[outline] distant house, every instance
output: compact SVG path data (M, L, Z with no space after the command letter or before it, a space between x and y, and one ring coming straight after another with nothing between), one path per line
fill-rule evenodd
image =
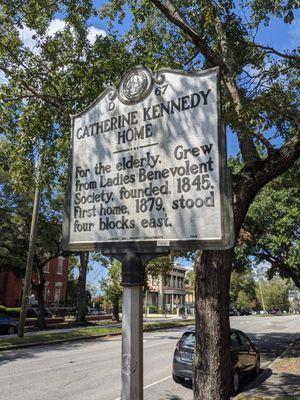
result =
M185 284L186 295L185 298L185 304L188 308L193 309L195 305L195 291L193 286L189 284Z
M44 270L46 281L44 295L46 306L51 306L57 304L65 304L68 274L69 259L61 256L53 259L45 265ZM10 271L0 271L0 304L1 304L7 307L17 307L21 305L23 284L23 279L19 277L16 277L14 273ZM37 297L35 291L32 289L32 295L30 299L31 306L37 303ZM35 272L33 275L33 281L37 281L37 276Z
M163 277L155 278L150 277L148 280L148 286L149 288L147 292L145 301L148 307L153 306L159 311L165 309L169 311L169 312L173 312L174 309L182 307L185 305L185 298L186 294L185 285L185 278L186 268L178 265L175 265L171 270L166 278L165 283L162 278Z

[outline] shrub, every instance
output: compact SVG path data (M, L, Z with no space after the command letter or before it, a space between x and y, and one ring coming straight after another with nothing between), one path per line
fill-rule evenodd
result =
M157 307L156 306L151 304L152 305L148 305L149 313L157 313L158 311L157 312Z
M21 309L19 307L13 308L8 308L4 306L0 305L0 314L4 314L11 317L15 318L19 318Z

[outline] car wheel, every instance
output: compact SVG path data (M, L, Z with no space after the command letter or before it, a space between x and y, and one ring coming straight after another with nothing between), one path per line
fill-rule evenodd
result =
M232 378L231 387L231 394L233 395L237 394L239 389L240 383L239 371L236 369L233 374Z
M14 334L15 332L15 328L13 326L9 326L8 330L7 331L8 334Z
M173 374L173 379L175 383L182 384L185 382L185 378L180 377Z

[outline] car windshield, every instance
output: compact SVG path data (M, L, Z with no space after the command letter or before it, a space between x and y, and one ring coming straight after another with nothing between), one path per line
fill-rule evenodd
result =
M193 332L185 332L182 338L182 342L183 342L185 346L191 347L195 347L195 333Z

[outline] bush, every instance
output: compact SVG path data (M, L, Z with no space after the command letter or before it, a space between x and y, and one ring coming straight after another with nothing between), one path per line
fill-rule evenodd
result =
M158 311L156 306L151 304L152 305L148 305L149 313L157 313Z
M179 315L184 315L185 313L185 308L183 307L182 306L179 310Z
M15 318L19 318L21 309L19 308L21 307L12 308L8 308L4 306L0 305L0 314L2 314Z

